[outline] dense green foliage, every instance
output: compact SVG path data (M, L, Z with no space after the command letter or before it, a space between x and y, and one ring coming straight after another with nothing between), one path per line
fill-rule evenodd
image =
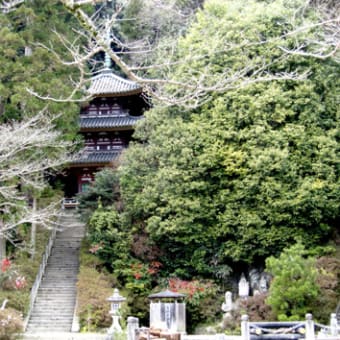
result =
M229 267L237 264L262 263L267 256L279 253L288 244L292 244L297 236L302 237L308 247L314 247L328 241L339 213L339 170L337 166L338 150L338 105L335 94L339 91L338 66L330 60L322 61L294 56L284 56L279 46L293 44L294 39L279 37L289 28L284 24L296 6L286 7L284 1L274 1L269 5L262 2L232 2L218 3L211 0L198 15L198 19L181 43L185 53L206 50L208 57L196 63L197 72L207 68L216 76L216 82L229 64L233 69L272 58L271 70L297 70L310 72L306 81L286 80L256 83L220 94L212 93L209 103L191 112L184 112L179 109L154 109L147 113L145 121L138 127L135 136L142 142L128 149L121 171L121 187L125 208L126 223L132 223L135 233L148 234L150 243L159 246L161 261L170 274L175 273L184 277L195 275L222 277L229 274ZM250 40L266 38L271 42L254 44L239 54L240 50L209 55L216 45L223 51L224 44L238 43L241 33ZM178 77L185 75L185 64L178 72Z
M72 68L62 65L52 53L42 46L44 44L64 56L66 52L55 31L69 38L76 35L70 26L76 27L76 23L67 13L59 2L55 0L47 2L36 0L27 1L13 12L7 13L0 13L0 113L2 122L12 119L19 119L28 115L34 115L47 106L51 115L62 114L62 118L58 122L59 127L73 139L76 129L77 105L70 103L56 103L39 99L28 93L27 88L32 90L43 96L51 96L55 98L67 97L73 87L69 77L75 72Z
M79 315L79 319L81 330L90 332L95 330L99 327L108 327L112 320L109 314L109 305L106 300L112 293L112 286L114 282L108 273L103 270L103 263L95 255L86 253L89 245L87 242L83 242L80 257L81 265L78 277L78 281L77 285L78 289L78 295L77 314Z
M92 186L89 187L89 190L78 195L79 209L81 216L84 221L88 221L89 218L94 212L98 207L98 205L106 206L115 205L116 209L121 210L120 203L119 181L116 170L107 168L102 170L95 174L95 181Z
M300 318L319 303L327 304L327 313L333 309L339 297L339 274L336 260L328 258L315 265L315 260L303 257L305 250L301 244L290 246L300 238L308 251L320 256L323 246L329 244L339 221L339 66L330 57L326 60L284 53L284 48L291 49L320 37L321 25L289 35L295 24L316 22L318 15L301 0L227 0L207 0L194 21L185 20L185 26L175 12L169 12L162 16L162 6L153 12L149 11L155 2L133 0L113 29L127 42L141 35L148 41L162 44L180 36L177 47L165 52L174 53L178 61L167 67L176 81L188 84L194 76L202 75L202 84L211 90L204 93L205 104L192 110L155 104L137 128L134 142L125 154L119 171L105 170L97 174L95 183L86 194L80 196L80 208L88 224L89 251L99 258L98 262L85 258L89 268L81 267L79 288L83 291L80 312L84 329L93 329L108 324L105 300L111 284L126 290L131 314L147 320L147 297L152 291L166 288L176 283L172 288L188 293L188 330L206 319L213 320L219 309L217 281L223 288L232 274L238 277L241 271L263 266L267 258L267 268L274 276L268 302L279 319ZM46 105L51 114L61 113L58 125L68 139L73 138L77 108L71 103L46 102L28 94L25 88L32 88L41 95L66 96L72 90L69 78L75 71L60 64L55 56L39 44L50 45L67 59L67 52L46 27L47 19L57 31L71 37L76 26L72 18L58 1L26 1L14 12L0 15L0 117L2 122L34 115ZM253 308L261 318L271 314L262 297L252 301L244 308ZM200 0L169 1L185 13L202 5ZM156 54L130 57L138 65L163 62ZM305 80L297 80L291 76L294 72L307 75ZM183 88L184 95L193 92L194 85ZM169 95L175 94L178 89L167 85ZM157 67L150 72L162 78ZM127 19L135 18L134 28ZM98 286L102 294L96 297ZM295 280L299 285L288 284ZM318 318L325 318L320 311Z
M262 266L269 255L277 256L299 238L314 255L319 255L335 233L339 211L339 170L337 166L339 149L339 116L337 94L339 88L338 65L330 59L320 60L285 54L281 47L291 47L316 33L311 31L296 37L283 36L292 27L287 19L292 17L300 3L276 0L269 3L254 1L208 1L187 33L180 41L178 55L184 60L186 55L205 53L206 57L188 65L181 63L174 68L174 77L179 80L189 78L194 70L214 75L205 81L220 82L230 72L249 66L248 74L241 76L239 83L253 78L256 67L266 62L268 74L293 71L308 72L308 78L304 80L286 79L254 82L222 92L211 92L205 105L190 111L177 107L165 108L157 105L147 113L135 133L136 140L125 154L119 172L121 197L118 210L113 208L109 202L95 212L90 220L89 233L92 247L134 298L134 314L143 318L143 300L151 289L173 279L193 281L196 277L213 279L223 284L229 280L232 271L235 276L252 266ZM274 311L279 318L301 317L315 305L317 297L314 293L324 288L314 280L322 278L320 272L312 271L311 276L301 277L298 294L302 300L284 310L278 310L277 304L271 303ZM262 296L244 306L260 319L272 315ZM189 328L201 321L200 311L193 308L192 319ZM334 310L338 295L327 294L327 306ZM313 12L308 10L303 13L311 21L316 17ZM99 197L102 189L95 184L93 188ZM307 290L311 290L311 299L305 299ZM278 298L279 294L274 292L270 302ZM301 261L295 264L305 263L300 253ZM276 274L274 263L271 272Z
M10 266L9 266L8 270L0 272L0 304L6 299L8 300L7 307L12 308L20 312L23 316L26 315L28 309L30 296L30 290L35 280L45 249L45 244L47 243L49 235L49 231L42 228L38 228L36 238L37 245L34 259L32 259L27 251L18 251L14 254L11 254ZM25 243L29 243L29 235L27 232L27 226L22 226L17 232L17 239L21 239L21 242ZM23 278L24 284L18 288L16 287L15 282L18 278Z
M312 312L310 308L313 301L320 292L316 281L317 275L317 271L314 258L305 258L306 252L301 243L298 243L286 249L281 253L280 258L269 257L266 261L266 268L274 277L270 287L270 294L267 300L268 304L272 306L274 312L279 320L302 320L306 313Z

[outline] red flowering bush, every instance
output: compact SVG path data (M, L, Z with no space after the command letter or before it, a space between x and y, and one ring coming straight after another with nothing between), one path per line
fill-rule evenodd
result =
M131 264L131 273L135 280L147 279L147 280L151 279L152 276L157 274L162 265L159 261L153 261L149 264L135 263Z
M181 293L186 295L187 309L187 327L189 332L192 332L197 325L204 323L215 322L220 311L220 306L221 302L216 298L218 291L218 286L212 282L214 281L204 280L191 280L193 281L182 280L178 278L170 278L168 281L168 289L172 291Z
M216 286L210 281L202 282L204 281L195 280L189 281L183 280L176 278L172 278L168 280L169 290L181 293L186 295L188 302L193 305L198 305L203 297L212 293L216 293Z
M4 273L8 271L11 266L11 261L7 258L6 258L2 260L1 263L1 269L2 273Z
M5 290L20 289L21 289L25 288L27 284L24 276L20 276L17 271L16 271L12 265L11 261L7 258L6 258L1 261L0 283L0 287Z
M147 289L151 289L153 283L156 279L158 273L163 264L157 261L153 261L149 263L143 263L135 261L121 271L125 277L126 283L126 288L135 291Z

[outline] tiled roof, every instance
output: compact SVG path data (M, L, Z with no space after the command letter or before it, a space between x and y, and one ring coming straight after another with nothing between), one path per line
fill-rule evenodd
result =
M110 163L115 160L120 156L121 152L119 151L94 151L90 152L83 152L78 155L72 162L71 160L71 166L80 164L82 165L95 163L96 164L105 164Z
M104 128L125 127L134 126L138 120L139 120L144 116L133 117L135 116L123 116L119 117L81 117L80 120L80 127L86 129L91 129Z
M98 75L94 76L91 80L91 85L87 91L90 95L95 96L99 96L103 95L110 96L121 96L135 94L142 92L142 88L138 84L134 82L120 77L116 75L109 69L103 69Z

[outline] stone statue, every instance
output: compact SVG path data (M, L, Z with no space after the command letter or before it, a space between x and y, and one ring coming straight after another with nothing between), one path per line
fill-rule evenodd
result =
M261 272L257 269L252 269L249 273L250 285L252 292L253 295L257 295L262 293L266 293L268 290L269 283L270 279L270 277L267 273L263 272Z
M225 294L225 301L222 305L221 309L226 313L230 313L232 310L233 309L232 294L230 291L227 291Z
M262 273L261 276L259 284L259 289L261 293L266 293L268 289L267 283L267 279L265 273Z
M243 298L247 298L249 295L249 284L245 277L246 276L242 273L238 286L239 290L239 297Z
M235 306L234 305L232 301L232 293L229 291L228 290L225 294L225 300L222 305L221 308L224 313L223 316L222 324L221 325L223 329L226 329L233 321L233 319L232 312Z

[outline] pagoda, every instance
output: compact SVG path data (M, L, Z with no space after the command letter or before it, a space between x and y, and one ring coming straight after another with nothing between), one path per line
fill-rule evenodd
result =
M68 166L67 175L63 181L65 185L65 197L73 197L76 193L85 192L94 180L94 176L96 172L106 167L116 167L122 152L128 145L131 139L136 123L143 118L143 112L149 107L143 96L143 92L141 86L134 82L118 76L109 68L110 63L106 60L106 67L91 79L91 84L87 91L91 98L89 102L83 105L80 111L80 117L79 122L80 128L79 133L83 136L84 142L84 147L75 158Z

